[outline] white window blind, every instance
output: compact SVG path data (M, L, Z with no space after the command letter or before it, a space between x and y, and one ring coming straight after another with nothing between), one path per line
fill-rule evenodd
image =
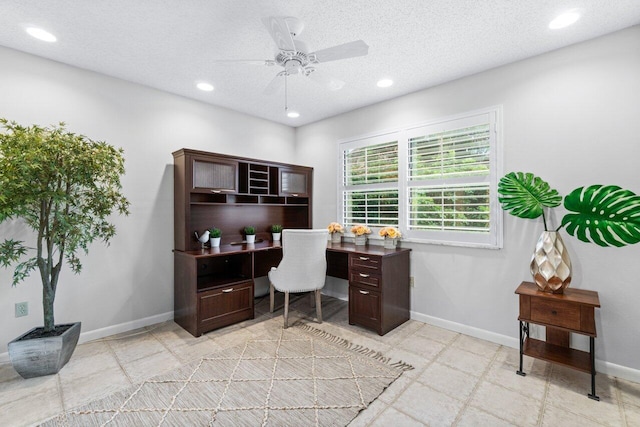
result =
M497 200L497 178L500 174L498 133L500 108L494 108L434 121L427 124L397 129L389 134L342 142L340 146L341 171L342 177L339 192L340 219L347 227L358 222L372 227L395 226L402 232L404 240L445 244L490 247L500 247L502 243L502 217Z
M341 151L343 184L341 193L342 221L348 229L355 224L364 224L372 226L398 225L398 141L378 138L372 141L366 141L364 145L360 142L343 145Z

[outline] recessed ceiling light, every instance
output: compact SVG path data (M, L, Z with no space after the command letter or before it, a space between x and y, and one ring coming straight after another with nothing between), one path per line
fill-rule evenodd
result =
M393 85L393 80L389 79L382 79L377 82L377 86L381 88L384 88L389 87Z
M40 28L34 27L27 27L26 32L33 37L46 42L55 42L57 39L54 35Z
M576 22L580 17L579 12L575 10L571 10L562 14L558 16L549 23L549 29L558 29L566 27Z
M214 86L208 83L204 82L201 82L196 85L196 87L200 90L209 92L214 90Z
M288 117L291 118L297 118L301 115L297 112L293 111L289 111L287 114Z

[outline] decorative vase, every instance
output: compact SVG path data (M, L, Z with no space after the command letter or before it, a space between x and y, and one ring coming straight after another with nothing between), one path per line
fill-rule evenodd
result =
M255 242L255 234L251 235L246 235L246 243L249 244L254 244Z
M279 241L280 241L281 237L281 233L277 233L273 232L272 235L272 239L274 242Z
M221 237L216 237L214 238L210 238L210 247L212 248L221 246L220 245Z
M331 234L331 243L341 243L342 234L337 232Z
M362 245L366 245L367 240L367 236L365 235L355 235L354 240L355 245L362 246Z
M395 249L397 245L397 238L393 238L385 237L384 242L384 248L389 249Z
M557 231L544 231L541 235L537 243L531 259L530 268L531 273L535 282L541 291L561 294L571 281L571 263L568 251L560 235Z
M37 338L28 337L37 330L43 328L35 328L15 339L8 344L8 352L14 369L24 378L31 378L49 375L58 373L63 366L68 362L76 347L79 338L81 327L81 322L64 325L56 325L56 328L63 327L67 328L61 335Z

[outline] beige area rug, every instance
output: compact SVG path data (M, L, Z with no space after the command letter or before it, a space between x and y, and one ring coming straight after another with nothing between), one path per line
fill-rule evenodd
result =
M400 361L395 363L377 352L351 343L306 324L299 324L282 330L277 339L251 339L242 345L216 353L135 386L67 412L46 422L44 426L325 426L345 426L375 399L406 370L414 368Z

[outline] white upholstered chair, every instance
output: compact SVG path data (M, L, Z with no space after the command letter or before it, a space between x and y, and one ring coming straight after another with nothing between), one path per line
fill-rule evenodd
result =
M270 311L274 312L274 289L285 293L284 312L284 327L288 328L289 292L315 292L315 303L318 322L322 324L321 301L321 290L324 286L326 275L326 252L328 233L327 229L313 230L284 229L282 233L283 257L277 268L273 267L268 275L270 283Z

